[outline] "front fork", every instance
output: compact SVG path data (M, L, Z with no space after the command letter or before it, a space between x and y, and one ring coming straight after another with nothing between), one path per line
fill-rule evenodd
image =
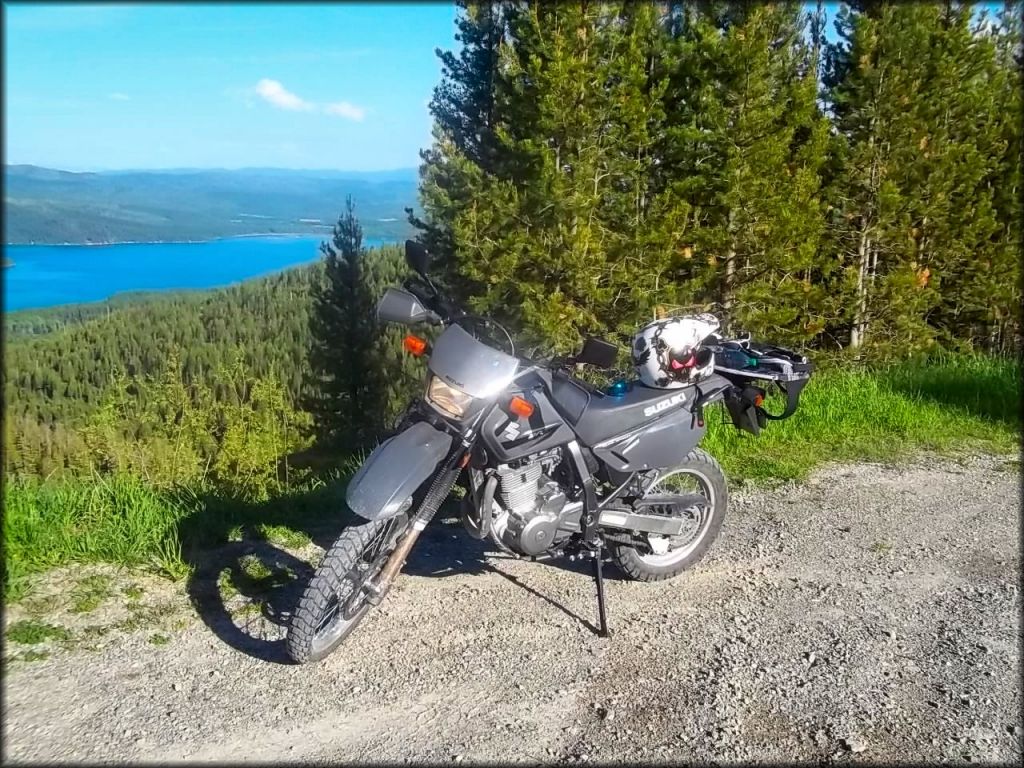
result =
M363 589L367 595L368 602L377 606L389 590L394 580L405 563L409 553L420 535L452 490L468 458L468 446L461 445L452 451L442 464L418 509L411 519L406 532L377 576L364 584Z

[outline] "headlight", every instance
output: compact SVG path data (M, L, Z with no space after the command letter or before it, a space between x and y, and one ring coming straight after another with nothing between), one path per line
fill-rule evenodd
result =
M427 394L427 400L432 404L451 416L461 418L465 411L466 406L472 401L473 397L446 383L437 376L433 376L428 383Z

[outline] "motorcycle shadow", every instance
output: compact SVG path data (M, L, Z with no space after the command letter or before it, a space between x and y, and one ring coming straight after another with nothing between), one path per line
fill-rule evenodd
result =
M598 629L595 623L582 617L555 598L536 589L494 564L517 559L512 555L502 552L488 539L482 540L471 537L456 514L450 513L442 518L441 514L425 529L403 568L403 573L428 577L493 574L503 578L556 608L596 633ZM574 560L562 557L530 562L531 566L541 568L556 568L578 574L589 579L593 577L593 566L591 560ZM606 581L622 581L626 578L617 568L606 562L603 572Z
M284 643L290 617L313 571L318 550L326 550L355 518L343 505L342 487L327 485L312 491L282 496L263 502L247 502L211 494L198 498L199 513L183 520L177 527L184 557L192 569L185 588L200 620L225 644L246 655L273 663L290 663Z
M233 501L210 497L204 499L204 520L185 520L179 528L184 553L192 569L185 588L200 619L224 643L243 654L271 663L290 664L285 645L288 622L313 571L318 549L327 550L345 527L359 520L332 497L330 489L251 505L239 510ZM497 574L596 631L593 623L577 615L571 609L495 565L515 558L498 550L489 540L481 541L470 536L459 519L457 504L446 504L422 534L402 570L403 574L434 578L454 576ZM534 562L535 567L556 567L588 577L592 576L591 563L561 558ZM606 579L614 581L622 578L615 568L605 568ZM290 533L284 542L280 538L282 529ZM226 504L232 513L222 513Z
M457 509L443 509L424 531L412 551L402 572L420 576L437 577L498 572L507 578L514 578L494 568L492 563L520 559L530 563L529 558L517 558L500 550L488 539L480 540L469 535L458 516ZM554 568L591 577L593 573L591 560L579 560L571 561L566 557L538 560L530 564L539 567ZM606 558L603 577L610 581L623 581L626 577Z

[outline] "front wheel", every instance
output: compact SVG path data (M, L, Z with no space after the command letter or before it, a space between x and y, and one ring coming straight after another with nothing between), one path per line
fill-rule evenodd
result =
M679 535L671 536L642 533L635 533L629 543L616 542L611 545L611 553L618 566L631 578L642 581L656 581L671 578L692 566L704 557L720 530L725 516L728 498L724 474L718 462L703 450L695 449L675 468L650 473L643 481L644 496L657 495L685 495L702 497L702 501L687 506L683 511L685 523Z
M290 620L287 637L287 651L292 660L300 664L321 660L335 650L356 627L372 606L363 585L377 576L407 528L408 519L405 514L384 520L364 521L346 528L325 555L306 588Z

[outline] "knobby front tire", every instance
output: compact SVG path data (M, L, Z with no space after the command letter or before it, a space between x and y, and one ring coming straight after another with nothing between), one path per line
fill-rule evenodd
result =
M286 644L288 655L298 664L320 661L330 654L351 634L372 607L361 587L369 579L376 577L407 527L408 519L404 514L387 520L366 521L347 527L328 551L307 586L290 620Z

